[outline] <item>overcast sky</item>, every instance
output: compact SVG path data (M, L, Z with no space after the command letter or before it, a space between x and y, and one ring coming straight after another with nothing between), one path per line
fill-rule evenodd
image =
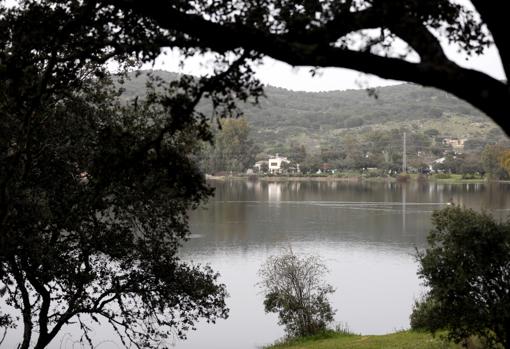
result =
M386 80L373 76L346 69L332 68L320 69L318 75L312 78L309 67L294 68L286 64L266 57L263 64L256 68L258 78L265 84L300 91L323 91L355 89L388 85L399 83L391 80ZM499 79L504 79L504 74L496 47L486 50L485 55L468 58L464 55L460 55L454 47L446 47L447 55L459 65L485 72ZM176 72L198 75L209 73L211 57L197 57L186 61L184 68L179 66L180 57L177 51L172 51L159 57L153 69L161 69Z
M332 68L320 69L318 74L313 78L310 73L310 67L293 68L287 64L265 57L263 64L256 68L257 76L264 84L300 91L324 91L354 89L389 85L399 83L395 81L381 79L373 76L346 69ZM498 79L505 79L500 59L496 48L487 49L484 55L469 58L464 55L460 55L455 47L443 45L449 58L462 66L482 71ZM177 51L169 51L155 62L154 68L175 72L199 75L210 72L210 58L204 57L188 60L183 68L179 66L180 57ZM452 0L460 3L468 7L473 8L469 0ZM11 6L15 4L16 0L7 0L6 4ZM144 66L145 70L152 67Z
M399 83L395 81L387 80L346 69L333 68L321 69L319 74L312 78L310 72L310 67L294 68L286 64L266 57L263 65L256 69L258 78L265 84L300 91L324 91L354 89L389 85ZM497 49L493 47L485 51L484 56L467 57L458 53L457 48L443 43L442 45L448 57L461 66L482 71L498 79L505 79L503 70ZM207 68L203 68L208 59L195 59L187 62L183 70L179 65L179 55L175 51L166 56L162 55L156 63L155 68L184 73L199 75L207 72ZM470 0L450 0L459 3L476 12Z
M395 81L387 80L345 69L333 68L321 69L319 74L312 78L310 72L310 67L294 68L286 64L266 57L263 65L256 69L258 78L265 84L300 91L324 91L354 89L389 85L399 83ZM505 79L503 70L497 49L493 47L485 51L483 56L467 57L458 53L457 48L443 43L443 47L448 57L461 66L482 71L498 79ZM154 68L197 75L207 73L207 58L194 59L187 62L184 68L179 67L179 54L175 51L165 56L161 55ZM474 11L474 9L470 0L450 0L461 4Z

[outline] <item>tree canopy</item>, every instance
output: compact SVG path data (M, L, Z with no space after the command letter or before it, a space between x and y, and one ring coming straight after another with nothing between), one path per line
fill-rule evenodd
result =
M210 118L237 114L235 100L257 99L263 91L253 76L252 65L266 55L293 65L351 68L389 78L438 87L472 103L508 131L508 85L482 73L460 67L446 57L437 36L446 38L468 54L479 54L492 43L498 48L506 74L510 70L509 46L505 38L505 13L492 3L473 0L478 14L458 4L445 0L426 2L415 0L320 1L256 0L175 0L21 0L13 8L0 1L0 294L19 312L23 328L22 348L45 348L65 325L74 320L83 328L83 340L92 342L84 317L110 323L124 340L140 347L152 347L172 335L182 336L199 318L216 319L226 316L224 288L210 269L187 265L176 256L178 246L188 236L187 212L211 194L192 159L198 141L211 142ZM145 99L122 104L112 86L108 65L118 66L120 71L155 59L163 47L179 47L186 53L217 51L214 74L200 78L185 77L168 83L156 80ZM209 116L195 109L201 98L208 98L214 109ZM410 51L392 52L399 39L407 43ZM1 326L12 324L13 318L0 313ZM420 58L413 62L412 51Z
M510 71L510 45L506 39L506 16L498 4L479 0L472 1L474 9L450 0L427 1L411 0L386 1L382 0L338 1L302 0L298 1L278 0L176 1L154 0L103 0L126 11L126 16L150 20L152 24L167 31L165 45L203 52L210 50L223 54L242 50L254 61L265 55L295 66L330 67L342 67L377 75L383 78L414 82L422 85L440 88L465 100L485 113L508 132L510 128L510 123L507 119L510 109L507 102L510 96L508 82L498 80L482 72L462 67L448 58L443 47L443 42L455 45L462 52L468 55L480 55L492 44L498 49L506 76Z
M416 308L412 316L412 325L433 330L447 329L447 337L458 342L463 341L473 334L487 340L487 347L498 348L500 343L504 348L510 348L510 232L509 222L497 222L490 215L459 207L454 206L434 212L432 219L434 227L428 238L429 245L426 250L418 255L420 265L418 273L429 289L427 300Z
M227 316L225 287L217 281L218 275L209 268L185 263L177 255L178 248L189 234L188 212L206 199L212 192L193 159L200 143L212 141L208 119L235 112L234 96L241 99L260 95L260 87L244 79L243 56L233 63L220 66L215 75L200 79L187 76L168 83L153 79L144 98L124 103L106 65L114 58L121 71L151 60L158 55L162 33L148 21L126 17L117 9L83 1L21 1L19 6L7 7L0 3L0 294L10 310L0 314L0 326L21 326L23 335L19 338L20 349L46 347L67 324L74 323L81 328L81 341L93 347L92 324L110 325L125 346L146 347L164 346L175 337L183 338L199 319L214 321ZM209 98L215 110L209 116L195 110L201 98Z
M255 162L255 156L259 150L254 144L250 136L250 130L246 118L229 118L221 121L221 128L215 134L215 138L214 145L205 147L202 152L203 169L208 173L214 173L223 171L227 171L236 173L243 172L252 167Z

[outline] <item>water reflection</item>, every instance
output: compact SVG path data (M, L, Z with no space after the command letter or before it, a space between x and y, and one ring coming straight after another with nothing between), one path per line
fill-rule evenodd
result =
M200 324L197 332L190 333L188 341L176 343L176 349L254 349L271 343L283 335L283 329L278 326L276 316L264 314L262 296L257 289L257 270L267 257L291 246L294 251L318 254L325 260L331 272L327 279L337 290L330 301L338 311L335 321L347 323L352 331L368 334L381 334L408 327L411 308L414 300L422 291L416 272L414 248L424 248L433 210L443 207L451 200L456 204L480 210L486 209L500 219L507 218L510 208L508 197L510 185L493 183L456 185L436 183L373 183L330 181L297 181L277 182L255 181L218 181L209 183L216 188L214 197L208 204L190 213L192 237L181 250L181 258L209 264L221 274L221 281L225 283L231 296L227 301L231 311L229 319L213 325ZM96 339L119 342L110 328L103 326L95 334ZM79 329L66 328L78 339ZM62 348L59 339L50 349Z
M261 296L256 290L257 270L266 257L290 246L297 252L312 252L325 258L331 271L330 282L338 289L331 302L339 310L336 320L347 322L353 331L363 333L384 333L407 327L413 301L422 291L416 273L414 250L425 246L427 233L430 228L430 216L433 210L442 208L451 200L456 204L480 210L488 210L500 218L506 218L510 205L507 198L510 186L506 184L472 184L458 185L435 183L375 183L332 181L292 181L278 182L256 181L210 182L216 188L216 194L206 207L192 213L192 232L203 237L190 240L183 249L183 258L210 263L220 273L231 294L229 301L231 318L212 327L204 326L186 342L177 344L177 348L255 348L272 342L283 334L283 330L277 326L275 318L264 314Z
M402 191L401 189L402 195L402 233L405 233L406 231L406 199L407 187L406 184Z
M273 202L277 202L281 200L282 187L280 183L268 183L267 187L268 201Z

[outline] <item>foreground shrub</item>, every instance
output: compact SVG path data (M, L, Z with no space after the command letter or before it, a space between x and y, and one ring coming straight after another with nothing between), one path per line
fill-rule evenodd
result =
M476 336L486 342L488 347L499 347L510 348L510 226L508 222L498 223L490 215L463 208L453 206L434 212L432 219L434 227L428 236L429 247L417 256L420 264L419 275L430 289L427 301L415 307L411 320L414 327L421 327L432 330L443 329L447 330L449 339L460 342L471 336Z
M262 279L260 285L265 295L264 305L266 312L278 313L280 324L285 326L288 336L293 337L313 335L324 331L333 320L334 312L326 296L334 291L333 287L322 280L328 269L317 256L297 256L291 251L282 255L269 257L258 273Z
M428 330L435 331L440 329L444 326L443 322L437 315L437 311L439 306L438 301L433 299L428 295L420 299L415 301L412 312L410 316L410 325L413 330Z

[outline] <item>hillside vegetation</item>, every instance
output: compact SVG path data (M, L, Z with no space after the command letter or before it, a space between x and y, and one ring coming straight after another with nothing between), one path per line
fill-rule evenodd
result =
M403 133L407 134L408 162L415 168L420 168L449 153L454 158L460 149L454 149L443 140L457 138L466 141L463 151L479 163L482 151L487 144L503 143L508 141L505 134L487 117L463 101L442 91L410 84L401 84L396 86L382 87L370 93L365 90L355 90L324 92L298 92L269 86L265 87L266 98L261 98L259 105L245 104L240 105L249 128L249 136L255 146L256 154L243 154L261 160L278 153L302 165L303 170L313 172L320 168L352 169L375 168L398 171L402 160ZM128 100L144 95L148 71L141 71L138 75L132 74L131 79L124 84L124 98ZM205 166L205 171L237 171L239 166L222 168L215 159L206 159L203 163L214 164ZM155 70L153 74L164 80L176 79L178 74ZM198 107L202 112L210 113L210 105L205 101ZM222 157L229 156L226 152Z
M375 129L388 129L406 127L413 129L425 129L436 128L451 137L483 137L496 126L490 119L463 101L442 91L406 83L400 85L377 88L374 95L364 90L354 90L323 92L298 92L270 86L265 87L266 98L262 98L259 105L242 104L242 109L252 128L252 136L258 144L272 145L279 143L302 141L309 144L317 144L331 138L335 138L347 131L351 133L364 132ZM132 79L127 81L123 86L125 90L124 96L128 99L143 95L148 72L142 71L139 76L132 75ZM155 71L155 75L165 80L174 80L177 74L164 71ZM202 104L202 110L206 110L207 106Z

